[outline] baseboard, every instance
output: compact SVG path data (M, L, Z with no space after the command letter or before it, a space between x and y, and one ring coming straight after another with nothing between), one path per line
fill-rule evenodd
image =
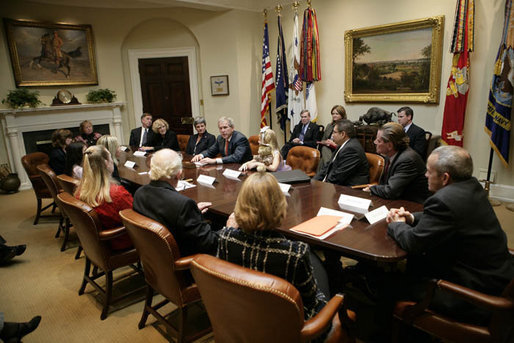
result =
M490 188L490 192L489 196L494 199L505 202L514 202L514 186L499 184L491 184ZM481 182L482 186L484 185L483 181L482 183Z

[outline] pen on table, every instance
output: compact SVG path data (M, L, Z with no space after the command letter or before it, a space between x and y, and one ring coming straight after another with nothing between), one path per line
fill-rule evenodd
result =
M191 178L183 180L185 182L192 182L193 180L194 179Z
M361 189L375 185L377 185L377 184L375 181L374 183L366 184L356 185L350 187L353 189Z

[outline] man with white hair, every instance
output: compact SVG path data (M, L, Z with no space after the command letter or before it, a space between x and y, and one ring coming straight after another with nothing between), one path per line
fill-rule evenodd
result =
M220 134L217 138L216 143L212 145L207 149L196 155L192 158L192 162L200 162L208 164L213 164L236 163L242 164L245 162L252 160L253 157L247 137L240 132L234 130L234 122L232 118L223 116L218 119L218 126ZM215 157L219 155L220 153L221 157Z
M139 188L134 195L133 208L136 212L155 220L167 227L174 237L177 243L182 256L186 256L197 253L215 254L218 242L218 234L211 229L210 225L203 220L202 213L206 212L211 203L205 202L198 203L175 190L177 184L182 175L182 157L176 152L170 149L161 149L152 156L150 168L150 183Z

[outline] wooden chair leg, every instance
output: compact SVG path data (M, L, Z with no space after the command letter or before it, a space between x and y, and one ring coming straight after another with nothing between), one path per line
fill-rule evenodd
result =
M37 225L41 214L42 208L42 200L39 198L37 198L37 211L35 219L33 225Z
M147 319L149 315L149 310L148 312L147 308L151 308L154 292L152 288L148 284L147 287L147 291L145 303L142 316L137 328L141 329L145 327Z
M179 320L177 330L177 343L181 343L184 342L184 333L185 317L187 317L187 307L181 307L179 310Z
M80 257L82 250L83 250L81 245L80 244L77 250L77 252L75 256L75 260L78 260Z
M83 279L82 284L79 290L79 295L85 294L84 293L88 280L87 282L87 279L89 276L91 264L90 260L86 257L85 262L85 267Z
M65 223L63 227L64 235L64 237L61 248L61 251L63 251L66 249L66 245L68 241L69 237L69 233L71 224L69 218L65 218Z
M113 273L113 271L106 272L105 277L106 275L106 288L105 293L104 304L100 319L103 320L107 318L109 307L109 303L110 305L112 295L113 277Z

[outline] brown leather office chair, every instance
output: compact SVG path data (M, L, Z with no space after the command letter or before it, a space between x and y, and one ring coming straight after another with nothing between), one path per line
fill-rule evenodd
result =
M55 237L57 238L60 236L61 230L64 234L64 238L61 247L61 251L65 251L69 236L69 229L71 225L68 217L65 211L60 204L57 198L58 194L63 191L53 170L46 164L42 164L37 166L37 170L38 170L44 183L45 183L51 194L60 211L61 216L59 222L58 228Z
M312 340L324 332L325 328L332 322L332 328L326 342L344 342L346 337L339 321L338 310L342 304L343 295L335 295L319 313L308 321L304 321L303 305L301 297L297 289L287 281L272 275L245 268L209 255L200 254L194 257L191 263L191 270L198 287L213 327L215 341L227 343L257 342L304 342Z
M192 321L188 316L193 305L201 300L198 289L194 283L189 272L189 266L192 256L180 258L180 252L173 236L168 229L159 223L136 212L131 209L126 209L120 212L123 222L136 248L145 271L145 278L147 285L147 295L141 320L138 325L140 329L144 327L150 313L158 319L176 338L178 342L195 340L212 331L207 316L204 311L204 327L189 337L185 337L185 328L188 323L194 322L198 324L201 320ZM157 310L171 301L178 307L175 311L179 318L177 327L172 326L167 319L168 315L161 315ZM152 306L154 290L163 296L164 300Z
M52 214L54 211L56 206L52 196L46 185L43 181L36 167L41 164L49 164L49 159L48 155L42 152L36 152L23 156L21 159L22 164L31 182L37 201L37 210L35 219L33 224L37 225L42 212L51 207L52 207ZM42 199L52 199L52 203L42 208Z
M180 150L183 152L185 152L187 147L188 142L190 137L190 135L182 134L177 134L177 138Z
M300 169L304 171L307 175L311 177L316 174L317 168L320 158L320 154L319 150L310 147L300 146L295 146L288 152L286 163L293 169Z
M394 311L395 324L393 341L398 341L400 324L410 325L442 340L460 343L472 343L512 342L514 338L514 279L512 279L503 292L501 296L492 296L443 280L434 280L430 286L425 299L417 303L409 301L401 301L396 304ZM493 314L489 326L481 326L460 322L447 316L439 314L428 308L436 287L442 290L484 309L491 310ZM514 250L510 250L511 255L514 255Z
M120 267L131 266L135 271L140 272L140 270L133 265L139 261L137 251L133 248L126 250L112 250L109 245L108 241L125 233L126 231L124 227L119 227L107 230L103 230L97 213L88 205L65 192L61 192L57 197L70 219L78 235L86 257L85 262L85 268L82 283L79 291L79 295L83 294L88 283L89 283L99 292L103 299L103 309L100 317L102 321L107 317L109 308L112 304L126 297L142 290L142 288L138 288L120 296L116 299L112 299L113 275L113 271ZM105 290L95 280L105 275ZM91 263L94 266L92 274L91 272ZM140 298L136 298L133 302L142 300ZM96 269L103 270L99 273Z
M375 183L378 184L382 175L385 165L385 160L381 155L373 153L371 153L365 152L366 155L369 167L369 183L371 184Z
M248 137L248 138L252 154L253 156L258 155L259 143L259 135L255 135Z
M430 138L428 140L427 146L426 157L428 160L428 156L432 153L433 150L441 145L440 138L441 140L441 136L439 135L434 135L430 134Z
M60 186L62 190L72 195L74 195L74 193L80 182L81 181L70 176L65 174L60 174L62 175L57 175L57 179Z

